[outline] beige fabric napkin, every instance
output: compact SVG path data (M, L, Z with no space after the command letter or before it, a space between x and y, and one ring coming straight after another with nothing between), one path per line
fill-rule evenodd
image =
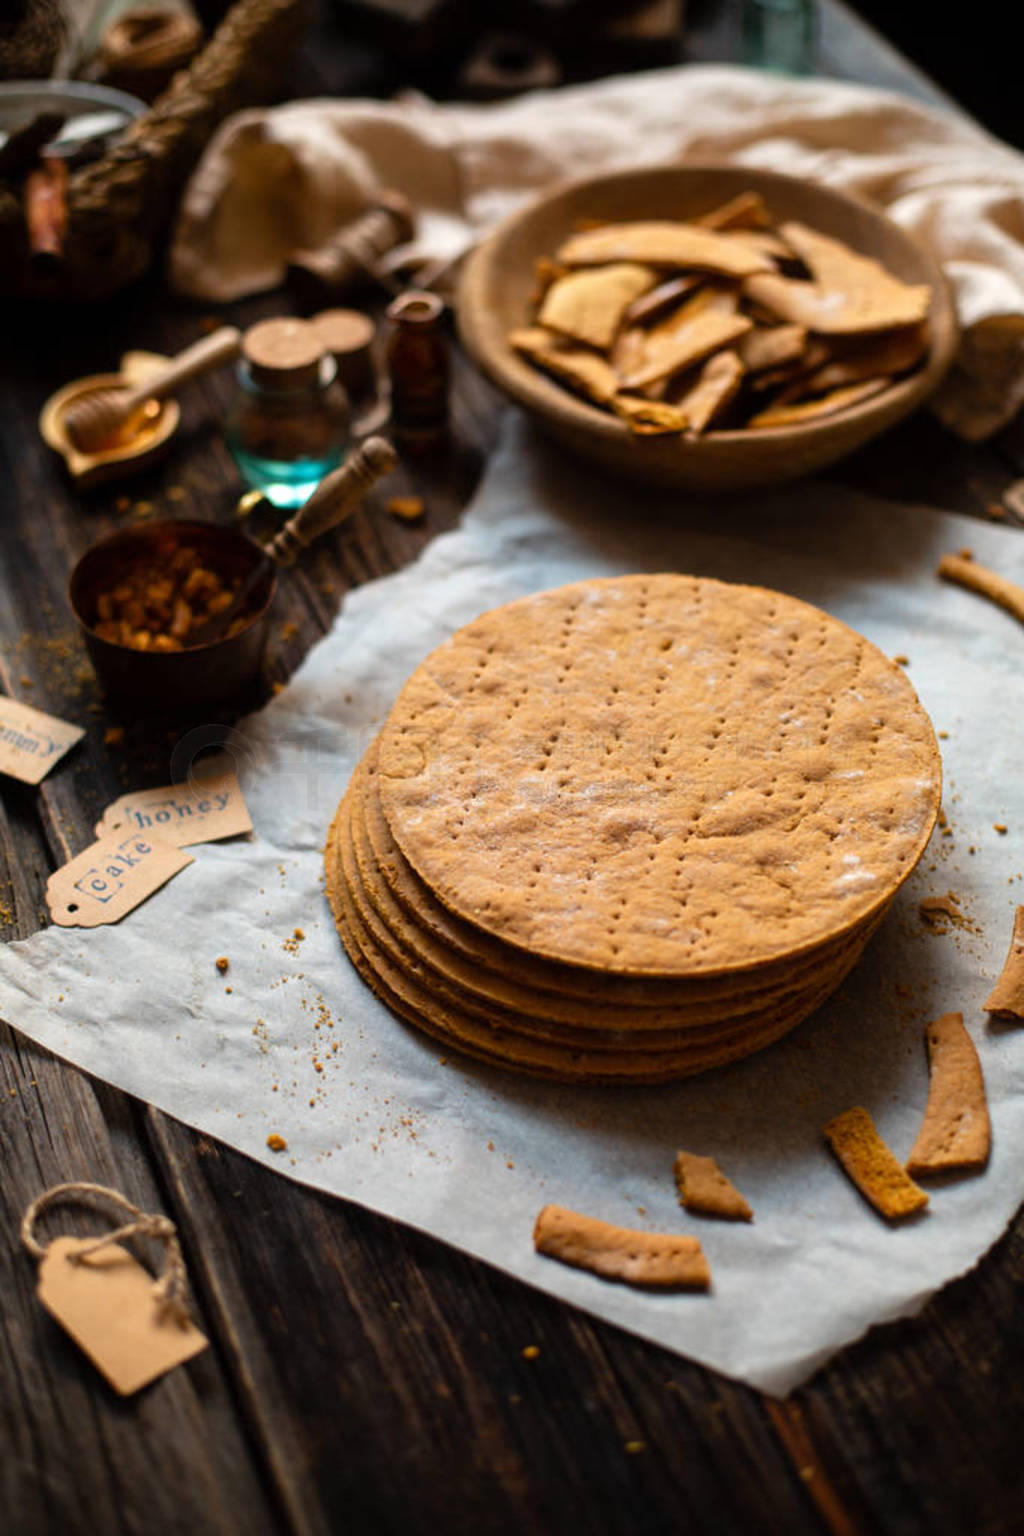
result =
M439 106L417 95L392 102L311 100L232 117L218 130L185 193L170 253L170 279L179 292L221 302L278 285L291 250L318 245L361 210L375 189L394 186L420 210L419 246L425 257L453 257L536 192L565 179L648 164L712 160L770 168L867 196L941 258L954 289L964 337L957 363L935 403L941 419L967 439L979 440L1006 424L1024 400L1024 158L968 119L928 108L894 94L832 81L784 79L730 66L686 66L533 94L494 106Z

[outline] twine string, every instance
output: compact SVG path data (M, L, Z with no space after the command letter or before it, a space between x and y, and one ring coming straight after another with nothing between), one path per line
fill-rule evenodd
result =
M132 1217L129 1221L90 1242L67 1258L77 1265L111 1244L136 1236L151 1237L164 1245L163 1268L154 1283L153 1292L161 1319L166 1315L184 1327L189 1320L186 1298L186 1271L175 1225L167 1216L145 1213L115 1190L89 1182L74 1182L53 1186L31 1202L23 1217L20 1234L23 1245L33 1258L41 1260L47 1251L46 1245L40 1243L35 1234L36 1223L45 1210L64 1201L90 1205L113 1206Z

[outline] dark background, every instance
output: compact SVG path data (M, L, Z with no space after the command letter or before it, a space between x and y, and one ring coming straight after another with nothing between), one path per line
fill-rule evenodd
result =
M996 135L1019 148L1024 148L1024 94L1020 41L1022 28L1020 7L1003 0L974 0L970 5L927 3L923 0L857 0L850 8L876 29Z

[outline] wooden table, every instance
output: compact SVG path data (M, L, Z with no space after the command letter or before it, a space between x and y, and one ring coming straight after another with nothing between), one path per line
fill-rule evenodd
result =
M1020 1217L973 1274L947 1288L915 1320L877 1329L781 1404L581 1314L435 1242L349 1204L305 1190L57 1060L19 1035L15 1018L0 1028L0 1159L4 1239L0 1250L0 1528L6 1533L232 1533L593 1531L603 1533L1009 1533L1023 1530L1018 1412L1024 1411L1024 1342L1019 1299L1024 1273L1024 1222ZM0 917L10 938L39 928L47 873L86 845L99 812L126 787L167 781L173 723L124 724L103 705L70 624L63 590L72 561L96 537L151 510L228 517L238 483L215 424L229 385L221 378L195 388L177 456L145 479L82 499L71 491L35 433L42 399L65 378L111 366L127 344L174 351L197 331L197 310L167 297L155 279L119 303L72 318L5 315L0 435L0 684L7 693L88 725L88 738L37 792L4 781L0 836ZM77 1177L114 1185L145 1209L167 1211L181 1229L199 1320L215 1347L133 1400L118 1401L34 1300L34 1270L15 1238L24 1207L43 1187ZM344 590L403 564L456 517L475 485L504 407L464 364L458 366L454 442L441 462L406 475L430 502L425 527L405 527L384 514L380 496L283 582L267 683L284 680L331 621ZM979 516L1024 469L1024 432L1014 427L982 447L966 447L922 415L837 470L851 485ZM827 71L941 98L837 3L822 3L821 57ZM304 54L295 90L305 94L359 73L324 19ZM694 5L687 47L693 59L731 59L737 52L732 11ZM242 323L280 307L280 295L232 309Z

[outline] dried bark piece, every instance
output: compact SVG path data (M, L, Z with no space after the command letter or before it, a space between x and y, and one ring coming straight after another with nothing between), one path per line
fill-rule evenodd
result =
M750 297L783 318L824 334L858 334L917 324L926 318L932 292L927 285L906 285L871 258L859 254L846 245L798 223L787 223L780 228L783 239L794 249L813 274L810 282L770 274L755 274L746 281L745 290Z
M652 268L622 261L593 271L580 271L555 279L546 291L538 316L539 324L603 352L610 347L620 327L624 313L632 301L653 287L657 279Z
M978 593L1005 609L1024 624L1024 589L1001 575L961 555L944 555L939 562L938 573L941 577Z
M708 272L739 278L772 271L773 263L767 258L708 228L676 221L653 220L607 225L571 236L558 250L555 259L569 266L591 266L617 262L634 262L655 267Z
M625 313L624 320L627 325L637 325L651 320L668 310L685 297L701 286L705 279L700 274L689 274L664 281L632 303Z
M705 362L697 379L675 403L688 419L689 430L695 435L699 435L720 418L739 392L745 373L744 366L734 350L724 350L714 354Z
M571 1266L587 1270L602 1277L641 1287L667 1289L709 1289L711 1279L710 1270L698 1239L692 1236L649 1233L616 1226L555 1205L547 1205L539 1212L534 1231L535 1250Z
M752 328L752 323L746 316L721 312L713 306L702 305L694 314L685 304L679 311L651 329L648 335L643 366L624 382L629 389L640 389L692 366L722 348L730 345Z
M609 405L620 388L620 380L615 371L605 359L592 352L566 344L552 333L540 327L531 327L513 331L509 337L510 345L544 370L552 374L598 404Z
M611 402L614 412L628 423L631 431L638 435L662 435L681 432L691 424L691 419L687 411L677 404L669 404L619 393Z
M863 1107L854 1107L833 1119L824 1127L824 1134L833 1152L848 1176L864 1197L887 1219L894 1220L913 1214L928 1205L929 1195L915 1184L878 1134L868 1112Z
M998 1017L1024 1020L1024 905L1017 907L1010 947L1000 975L984 1006L986 1010Z
M949 1012L927 1026L926 1035L930 1073L929 1093L924 1119L906 1165L907 1172L915 1177L941 1172L983 1169L989 1159L991 1131L982 1071L977 1052L959 1012Z
M726 233L723 237L736 242L756 254L763 256L774 266L781 262L792 262L796 260L795 254L778 235L771 231L737 230Z
M609 354L609 361L619 377L624 378L641 367L643 362L646 342L646 332L640 327L627 323L617 336Z
M569 269L556 263L546 256L540 256L535 259L534 266L534 287L531 297L531 301L534 306L539 306L547 292L555 280L568 275Z
M718 231L767 229L771 222L769 211L760 192L747 191L737 195L722 205L697 218L694 222L704 228Z
M754 374L804 360L807 350L807 331L803 326L792 324L757 326L739 339L736 349L746 369Z
M909 371L920 361L928 346L927 329L922 325L914 325L869 337L843 348L843 352L806 377L804 386L808 394L816 394L884 375L889 378L895 378Z
M723 1219L752 1221L753 1217L752 1209L742 1195L721 1171L713 1158L681 1151L676 1154L673 1170L681 1205L690 1212L719 1217Z
M792 400L781 398L750 418L748 426L753 429L785 426L826 417L870 398L889 385L890 380L884 378L869 380L832 391L826 395L810 399Z

